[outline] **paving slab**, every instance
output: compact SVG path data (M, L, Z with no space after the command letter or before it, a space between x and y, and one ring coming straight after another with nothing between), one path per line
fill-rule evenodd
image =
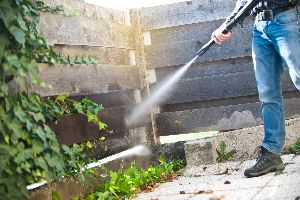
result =
M149 193L144 196L135 198L137 200L142 200L146 199L153 200L188 200L192 197L191 196L190 194L186 194L172 195L154 195L150 193Z
M300 163L300 156L297 156L292 158L292 162L299 163Z
M195 166L190 168L185 171L184 176L170 182L162 184L152 192L139 194L135 199L140 200L203 200L227 200L262 200L267 199L290 200L294 200L300 197L300 156L286 155L281 157L286 165L286 169L280 174L270 173L261 177L247 178L243 174L245 169L253 165L257 161L253 160L249 160L241 162L231 162L212 165ZM217 173L223 170L227 173Z
M259 188L252 188L250 189L229 190L219 191L214 191L213 194L201 195L197 195L189 199L192 200L221 200L225 199L236 200L246 200L250 198L248 197L254 196L259 190Z
M276 199L277 200L294 200L298 197L300 197L300 187L298 183L298 185L294 185L290 184L291 185L282 186L284 185L272 186L268 186L263 188L253 199L254 200L262 200L260 199L272 200Z

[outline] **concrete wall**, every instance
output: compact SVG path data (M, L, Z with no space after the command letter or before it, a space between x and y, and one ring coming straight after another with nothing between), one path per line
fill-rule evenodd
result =
M248 127L261 124L262 122L251 56L251 32L253 20L250 16L244 22L244 28L235 27L233 38L228 42L220 46L215 45L204 55L198 59L180 81L174 93L160 108L154 115L157 136L213 130L228 130ZM209 40L212 32L222 24L234 7L236 0L194 0L174 4L150 8L145 8L140 10L144 33L145 57L148 72L151 76L150 90L170 74L174 72L195 56L197 51ZM287 74L284 76L284 92L287 111L287 119L299 116L300 95L296 90Z
M131 108L140 101L143 90L140 71L140 66L137 65L136 52L136 31L130 22L130 14L125 12L97 6L84 3L83 1L63 0L46 0L45 3L49 5L63 5L67 14L66 16L58 14L41 13L41 17L39 28L46 38L49 43L53 45L58 52L66 56L70 56L74 58L78 55L90 55L96 57L100 62L100 64L94 65L60 65L52 66L44 64L40 64L40 76L43 81L50 85L50 88L35 88L35 90L43 96L49 96L58 95L64 93L69 93L73 99L81 100L83 97L87 97L94 101L104 106L104 110L99 115L100 119L107 124L110 132L104 131L99 131L95 125L87 122L86 118L80 115L73 114L64 116L53 127L58 136L60 142L66 144L80 143L91 140L104 136L107 138L96 151L99 158L107 156L146 142L146 122L135 127L127 127L125 123L125 118ZM108 145L108 151L103 150L104 145Z

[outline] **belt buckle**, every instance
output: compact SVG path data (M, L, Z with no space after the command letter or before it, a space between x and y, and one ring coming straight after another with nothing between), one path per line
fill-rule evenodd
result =
M272 20L274 16L273 11L274 10L268 9L266 10L261 11L263 12L258 13L258 20L261 21L265 21Z

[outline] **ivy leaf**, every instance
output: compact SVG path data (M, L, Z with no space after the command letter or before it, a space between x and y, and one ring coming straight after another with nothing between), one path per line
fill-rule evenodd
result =
M105 129L107 126L105 123L101 122L98 123L99 130Z
M80 101L85 105L91 105L91 102L88 98L84 98Z
M105 139L105 137L103 137L99 138L100 141L104 141Z
M68 64L73 65L75 64L74 58L73 60L68 54L67 60Z
M51 150L59 154L60 154L60 148L58 143L56 142L50 142L50 146Z
M24 160L25 162L25 154L23 150L19 151L19 152L14 159L14 160L17 164L21 164Z
M22 124L19 120L15 119L14 119L8 123L7 126L8 128L14 132L15 135L16 133L19 138L20 134L21 130L22 132Z
M8 4L10 4L9 1L1 1L0 14L1 18L4 22L6 26L7 27L8 27L14 22L15 18L15 16L12 7Z
M34 129L33 127L33 132L38 135L40 139L42 139L43 142L46 142L46 136L42 128L40 127L35 127Z
M39 157L36 161L35 159L36 166L37 165L43 169L47 171L48 170L48 166L44 158L43 157Z
M63 165L63 160L57 155L51 155L51 156L48 154L46 154L45 158L50 167L54 167L58 170L63 170L64 164Z
M17 42L23 46L24 46L25 40L25 36L26 36L25 32L21 29L15 26L11 26L10 28L9 26L9 30L10 32L14 37Z
M1 34L0 41L0 58L1 60L3 53L4 55L4 51L6 47L9 43L9 41L5 35Z
M45 121L45 118L43 114L39 112L40 113L34 113L33 116L34 120L37 122L41 121L45 123L46 119Z
M0 144L0 154L2 158L5 156L10 154L10 149L8 145Z
M80 102L78 102L74 101L73 104L74 109L75 108L78 113L83 114L84 112L83 113L83 108Z
M44 125L44 130L48 139L50 139L50 141L57 142L56 136L54 132L52 130L48 125L44 124L43 127Z
M50 58L50 63L53 64L57 64L57 62L55 58Z
M70 154L71 154L71 150L70 147L69 147L66 145L62 145L61 147L64 151L65 153Z
M61 200L60 196L59 195L56 191L54 191L51 193L52 199L53 200Z
M40 140L34 139L32 142L32 149L34 154L38 154L44 151L44 146L42 142Z
M29 132L30 131L32 130L33 126L32 122L28 119L26 119L26 128Z
M24 140L27 140L29 136L29 133L26 131L22 130L20 133L20 138Z
M18 85L19 83L20 88L26 88L26 84L27 86L26 81L23 77L18 76L17 79ZM20 70L19 70L20 72L22 71Z
M4 138L6 143L9 144L10 142L9 143L10 139L10 136L9 135L5 135L5 137Z
M5 108L7 112L10 111L10 110L13 106L11 100L6 98L5 99Z
M75 63L77 64L81 64L82 62L82 56L81 58L78 54L75 59Z
M70 95L66 93L61 95L60 95L56 97L56 101L60 101L64 102L69 96Z
M82 59L85 64L92 64L92 63L89 56L83 56L83 58Z
M28 31L27 25L25 21L23 20L21 16L18 16L17 21L20 26L24 31Z
M99 60L98 60L95 58L91 56L89 56L90 61L94 64L99 64Z
M7 84L2 84L0 87L0 96L8 95L9 88Z
M87 141L86 146L91 149L93 146L93 144L89 141Z
M18 69L19 68L21 67L19 60L19 58L15 55L10 54L6 55L6 60L13 66Z
M94 120L95 119L95 115L89 111L87 113L88 122L90 122Z
M28 162L24 162L20 165L22 169L29 173L31 173L31 169L30 171L31 166Z

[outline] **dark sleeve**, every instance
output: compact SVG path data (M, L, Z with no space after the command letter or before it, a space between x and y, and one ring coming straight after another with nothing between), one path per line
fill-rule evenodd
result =
M227 22L229 21L236 16L237 13L246 5L248 0L238 0L234 9L231 13L227 18Z

